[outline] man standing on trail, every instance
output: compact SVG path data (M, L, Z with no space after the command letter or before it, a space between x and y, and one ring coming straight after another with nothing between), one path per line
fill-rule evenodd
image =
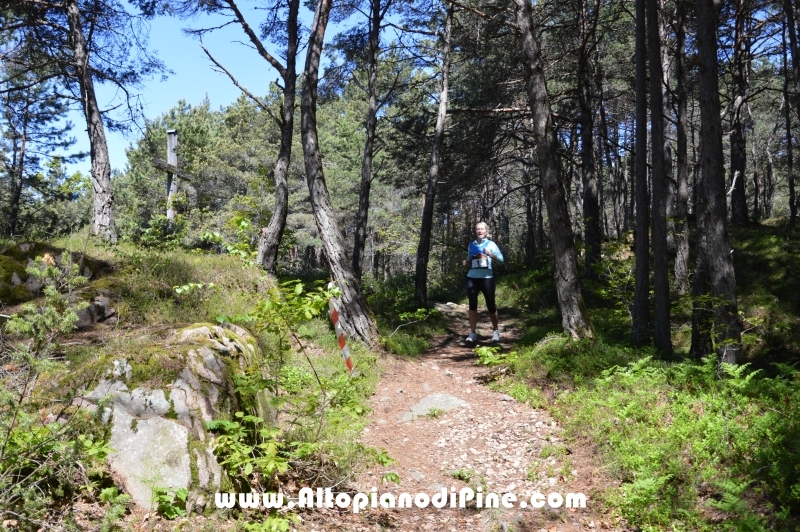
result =
M461 262L465 266L470 266L467 276L466 286L469 303L469 320L470 332L465 342L469 344L475 344L478 338L476 333L478 292L483 293L493 327L492 342L499 342L500 338L498 327L498 318L495 300L495 281L492 268L493 261L503 262L502 252L496 244L487 238L488 227L484 222L480 222L475 225L476 240L470 243L467 260Z

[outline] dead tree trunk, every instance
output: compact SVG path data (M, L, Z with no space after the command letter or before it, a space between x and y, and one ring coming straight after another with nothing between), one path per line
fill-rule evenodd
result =
M574 339L594 338L595 334L582 297L574 239L561 177L561 169L558 159L558 141L552 121L552 116L544 71L538 43L534 37L532 13L529 0L514 0L517 12L517 24L521 39L522 58L532 120L533 137L536 143L542 189L549 219L555 262L555 279L563 327Z
M302 89L301 108L301 135L308 188L315 220L333 278L342 292L341 303L338 307L341 322L347 335L357 339L369 346L373 347L377 345L379 337L374 318L369 310L361 287L353 273L345 253L344 239L338 225L325 180L317 133L316 105L319 68L325 30L328 22L332 0L319 0L316 9L309 37Z
M90 144L91 174L94 195L92 233L111 243L117 242L114 214L114 196L110 178L111 169L104 127L100 110L97 101L89 58L89 53L81 22L80 10L76 0L65 0L65 6L69 28L69 42L73 56L73 66L81 95L81 101L86 121Z
M450 5L447 9L443 41L442 64L442 89L440 94L438 111L433 140L431 162L425 194L419 241L417 250L415 274L415 297L422 306L427 305L427 279L433 220L436 183L439 173L439 155L444 135L447 102L448 98L448 84L450 60L450 41L453 11L454 7Z

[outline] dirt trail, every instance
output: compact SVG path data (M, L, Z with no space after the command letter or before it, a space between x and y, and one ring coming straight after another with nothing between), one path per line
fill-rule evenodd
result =
M496 530L533 531L620 530L601 514L598 502L591 497L604 482L591 449L564 444L560 428L546 410L533 409L476 381L476 377L488 371L477 364L472 348L463 343L467 311L466 306L450 304L436 306L449 318L448 334L434 339L434 345L422 356L416 359L393 357L385 360L386 370L372 400L372 414L363 438L364 445L385 449L395 463L363 473L351 487L366 493L376 486L379 493L426 492L430 495L442 489L482 486L483 492L512 493L520 500L529 500L532 493L583 493L588 497L586 509L519 508L505 509L410 508L369 510L358 515L336 510L315 510L303 515L306 531L371 531L386 530L411 531L483 531ZM412 417L409 413L412 406L433 394L447 394L468 403L445 412L430 410ZM513 322L501 322L501 347L508 350L520 335ZM490 333L488 316L480 315L478 331L482 345L488 345ZM395 472L400 478L400 485L380 481L386 472Z

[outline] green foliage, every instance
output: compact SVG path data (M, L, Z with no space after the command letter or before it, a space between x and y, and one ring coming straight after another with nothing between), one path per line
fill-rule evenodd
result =
M279 514L276 512L272 512L264 519L260 521L256 521L248 520L241 522L242 529L251 532L288 532L291 528L292 522L299 522L298 517L288 514Z
M127 511L131 500L130 496L126 494L120 494L117 487L113 486L100 490L99 497L100 502L106 505L106 510L100 528L101 532L109 532L121 530L120 522L122 518Z
M263 488L275 488L277 475L286 471L289 467L286 458L278 455L282 445L277 437L281 435L280 429L268 426L260 417L237 412L234 417L239 421L215 420L207 422L207 428L217 434L214 443L214 451L222 460L220 464L226 466L227 473L232 477L249 479L256 472Z
M665 527L679 519L692 529L711 529L704 516L712 506L725 512L732 530L760 530L768 524L761 516L766 494L780 507L797 507L799 500L791 487L798 484L800 453L785 443L796 436L800 420L789 404L800 392L800 386L794 378L767 378L745 366L718 365L712 356L698 364L687 362L668 365L645 358L631 364L608 369L589 384L559 398L557 412L573 432L592 436L608 456L623 483L617 493L608 495L630 522L653 527ZM707 506L698 503L706 494L711 496ZM721 379L716 376L720 371L726 376Z
M381 482L383 483L387 483L391 482L399 485L400 483L400 479L399 475L395 472L386 472L381 478Z
M174 249L181 244L186 235L187 226L185 218L179 214L172 220L168 219L165 214L154 214L150 219L147 228L143 230L140 234L130 237L131 240L145 248L150 248L164 250Z
M185 488L181 488L177 490L173 490L157 487L152 488L151 504L155 509L158 514L169 520L186 516L186 502L189 491Z
M79 274L79 265L70 263L59 268L51 255L38 258L26 271L43 285L44 301L40 304L29 303L23 306L22 313L12 316L5 327L8 332L26 337L28 341L18 345L12 358L22 357L29 361L31 356L40 359L49 357L57 348L57 339L64 334L73 331L78 320L77 312L87 307L88 303L82 301L74 303L70 302L70 296L73 290L86 282L86 278ZM68 297L62 297L62 292L66 293Z
M245 313L257 303L261 295L272 282L258 268L247 266L227 255L199 255L178 249L170 251L130 248L128 243L116 247L113 259L117 265L115 273L94 282L93 287L106 289L117 303L116 308L121 318L133 325L155 324L176 325L204 321L214 321L215 316ZM175 287L187 289L178 292Z
M460 469L452 472L453 479L460 480L466 483L469 483L473 476L475 472L471 469Z
M494 366L502 364L512 365L516 362L518 357L517 352L503 352L500 347L479 346L473 350L478 357L480 365Z
M71 291L87 280L78 274L78 265L64 264L58 267L52 256L46 254L27 269L28 273L44 285L44 296L37 304L31 303L23 306L22 313L10 317L4 331L15 335L12 342L0 354L0 362L5 370L0 386L0 507L14 512L27 523L41 520L55 500L69 497L77 488L75 481L88 483L86 475L93 465L102 462L111 451L103 435L81 432L92 425L84 416L72 415L66 423L55 421L43 421L41 413L35 410L27 399L41 373L55 364L51 359L59 350L59 338L75 329L77 311L84 307L85 303L70 304Z

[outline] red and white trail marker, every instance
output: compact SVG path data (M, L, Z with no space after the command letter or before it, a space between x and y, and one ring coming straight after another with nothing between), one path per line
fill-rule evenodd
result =
M353 365L346 342L344 332L339 318L339 314L333 298L328 299L329 314L332 322L335 328L338 343L350 375L352 375L353 369ZM335 284L333 281L327 285L328 289L334 288Z

